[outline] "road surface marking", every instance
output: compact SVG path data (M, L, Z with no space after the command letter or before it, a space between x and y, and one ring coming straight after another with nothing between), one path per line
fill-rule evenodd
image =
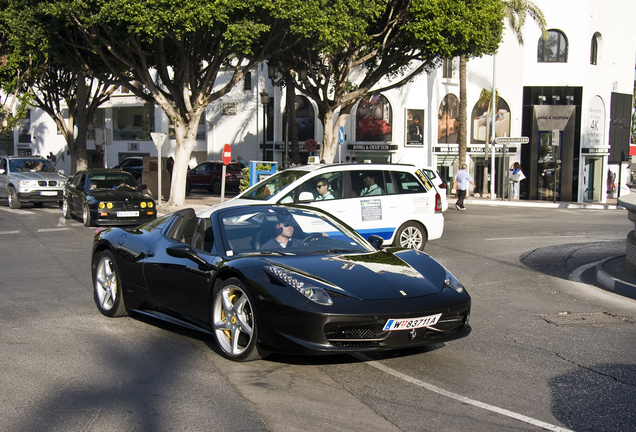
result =
M573 432L572 430L547 423L518 413L481 402L448 391L428 383L419 380L399 372L373 360L365 355L353 352L352 356L362 361L366 364L393 376L441 395L454 399L463 403L471 405L497 413L521 421L552 431L565 432Z
M63 231L70 230L70 228L47 228L43 229L38 229L37 233L38 232L46 232Z

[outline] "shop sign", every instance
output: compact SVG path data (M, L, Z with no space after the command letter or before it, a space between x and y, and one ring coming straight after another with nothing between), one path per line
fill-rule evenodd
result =
M236 102L223 102L222 105L222 115L236 115L237 111Z
M349 144L347 148L353 151L398 151L397 145L387 144L374 144L366 143L364 144Z
M459 145L455 144L456 145L450 145L434 147L433 150L435 154L445 154L443 153L458 154L459 152ZM467 148L467 154L484 154L485 150L485 145L468 145ZM506 153L516 153L519 149L515 146L506 146ZM504 145L495 145L495 153L504 153ZM493 151L492 150L492 146L489 146L489 152Z
M563 131L567 125L571 117L575 112L575 106L543 105L537 105L533 107L539 130L546 131L557 129Z
M605 109L603 101L599 96L594 96L591 101L585 117L584 138L582 148L598 148L604 146L605 113Z

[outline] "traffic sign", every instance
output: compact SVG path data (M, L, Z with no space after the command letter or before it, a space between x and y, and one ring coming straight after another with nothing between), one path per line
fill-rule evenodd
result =
M166 133L152 132L150 134L155 146L159 152L167 137Z
M223 148L222 156L222 160L224 164L224 165L228 165L231 161L232 157L232 152L231 147L230 145L226 143Z
M339 144L342 144L344 142L345 138L345 133L343 125L338 128L338 140Z
M317 148L317 142L313 139L310 138L305 141L304 146L305 150L311 152L315 151Z
M525 144L529 143L529 138L527 137L499 137L495 138L495 143L498 144Z

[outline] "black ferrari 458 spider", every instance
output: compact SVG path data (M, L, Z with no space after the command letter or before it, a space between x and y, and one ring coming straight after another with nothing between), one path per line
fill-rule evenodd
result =
M145 314L213 334L225 356L238 362L262 358L270 352L304 354L329 354L396 349L449 341L469 335L470 297L458 280L440 264L425 253L410 249L381 249L382 239L371 235L369 242L338 220L319 210L301 206L233 205L231 201L201 212L199 217L188 208L133 228L107 228L96 231L93 245L92 268L95 301L100 312L108 317L125 316L132 312Z

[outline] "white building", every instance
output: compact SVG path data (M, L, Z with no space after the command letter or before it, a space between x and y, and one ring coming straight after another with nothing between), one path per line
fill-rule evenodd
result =
M629 126L631 116L636 46L636 29L631 22L636 14L636 2L621 0L563 0L559 2L536 0L546 17L550 38L544 42L537 26L529 17L523 30L524 45L519 45L515 35L507 31L495 59L490 56L469 60L467 69L468 121L467 127L469 168L480 192L483 182L484 148L492 130L488 107L477 104L482 89L492 90L493 78L499 95L494 131L496 137L528 138L528 144L513 142L505 145L495 144L494 189L497 196L504 194L505 176L511 163L519 160L527 178L522 182L521 199L605 202L608 197L615 197L614 183L623 185L621 194L628 193ZM346 138L336 157L343 162L347 156L355 156L357 161L400 162L437 166L443 178L449 181L457 168L459 91L458 60L453 58L432 74L423 76L406 86L363 101L354 110L345 127ZM267 142L267 158L282 162L284 150L284 91L272 85L262 64L228 95L207 107L190 165L210 159L220 160L223 144L230 143L234 156L249 160L263 160L263 136ZM158 155L149 134L153 131L171 133L169 121L160 108L149 106L128 94L118 93L100 109L96 126L105 130L106 166L112 166L131 155ZM53 121L42 112L34 109L22 128L9 137L0 137L0 152L19 154L57 154L59 167L70 173L70 159L62 136L57 134ZM296 111L301 146L309 138L321 142L323 129L316 117L317 109L309 99L297 95ZM89 163L98 165L94 130L89 137ZM259 97L263 89L268 91L267 130L263 130L263 106ZM174 154L175 141L168 139L162 150L162 157Z

